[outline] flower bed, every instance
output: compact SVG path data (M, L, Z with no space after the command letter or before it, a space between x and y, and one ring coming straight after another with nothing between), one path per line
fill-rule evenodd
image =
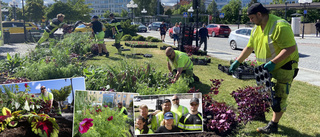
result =
M194 55L202 56L206 56L207 55L207 51L203 51L198 49L200 48L195 46L189 45L184 45L184 48L186 52L189 56Z
M125 45L133 48L158 48L158 46L156 45L154 45L148 42L126 42Z
M180 50L176 47L170 46L164 46L160 47L160 50L166 50L166 48L171 47L175 50Z

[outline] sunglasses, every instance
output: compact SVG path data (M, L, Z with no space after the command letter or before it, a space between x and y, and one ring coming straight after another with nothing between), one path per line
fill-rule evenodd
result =
M197 106L199 104L189 104L192 106Z
M46 88L41 88L41 90L44 90Z
M175 101L180 99L172 99L172 101Z

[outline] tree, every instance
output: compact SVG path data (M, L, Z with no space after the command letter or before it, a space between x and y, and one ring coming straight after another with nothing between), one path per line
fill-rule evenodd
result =
M171 9L168 9L165 13L165 15L172 15L172 13L173 13Z
M75 19L77 12L71 7L73 6L68 3L64 3L60 1L59 1L55 3L48 9L46 17L47 16L48 19L56 18L56 15L60 13L61 13L65 15L65 20L68 21L76 21L77 19L76 17Z
M16 20L20 20L23 19L22 13L22 9L20 8L15 8L16 12ZM8 8L9 15L8 16L9 20L10 20L14 19L13 15L14 17L13 12L13 8L11 7Z
M61 106L62 102L66 100L70 94L72 89L71 90L71 85L63 87L59 90L55 89L53 89L51 90L54 97L54 100L58 101Z
M173 15L180 15L184 13L182 12L187 12L188 10L192 5L192 3L184 5L183 5L178 8L180 9L178 9L174 11L173 10Z
M216 22L216 18L217 20L219 13L219 9L218 11L217 5L215 1L216 0L214 0L208 5L207 12L210 16L211 14L215 23Z
M247 6L250 7L252 4L257 3L257 0L251 0Z
M89 5L91 4L85 4L85 0L68 0L68 3L73 6L72 7L74 11L76 14L74 16L75 20L89 21L91 19L86 15L89 15L91 13L92 9L93 8L89 8Z
M124 10L123 8L121 12L121 17L127 17L128 15L128 11Z
M223 14L224 12L224 18L220 21L223 23L229 24L230 23L237 23L239 12L239 11L241 8L241 1L239 0L231 0L227 5L223 6L222 11Z
M44 3L43 0L27 0L26 3L26 9L25 13L26 17L29 21L33 21L32 20L36 22L40 21L45 13L45 6L42 4Z
M67 86L65 86L60 89L61 90L53 89L51 90L54 97L54 100L59 101L65 101L70 94L72 89L71 90L71 85Z

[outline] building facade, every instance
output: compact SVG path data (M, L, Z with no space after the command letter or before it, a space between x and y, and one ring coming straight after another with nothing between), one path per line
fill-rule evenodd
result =
M125 6L131 1L129 0L85 0L85 4L92 4L88 7L91 8L93 8L92 13L90 13L91 17L93 15L102 16L105 12L109 10L109 11L113 13L117 13L121 14L121 11L124 10L128 11L128 8ZM59 0L62 2L67 2L67 0Z
M135 95L139 95L136 93L118 92L99 91L88 91L88 95L87 100L89 100L92 104L101 105L103 104L104 99L104 95L107 94L113 97L113 106L111 107L117 107L117 104L120 102L126 107L128 108L131 102L133 102L133 99Z
M215 0L215 1L217 5L218 10L221 10L224 5L228 4L231 0ZM264 5L268 5L274 1L272 0L256 0L259 2L263 4ZM252 0L241 0L242 4L242 7L246 7L250 2ZM207 8L209 4L211 4L213 0L205 0L205 3L204 1L206 8ZM298 0L287 0L288 3L298 3Z

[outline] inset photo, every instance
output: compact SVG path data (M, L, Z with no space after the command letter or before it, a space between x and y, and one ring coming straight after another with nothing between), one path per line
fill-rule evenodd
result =
M184 94L159 95L137 96L136 95L133 103L134 109L135 135L143 135L150 136L150 134L156 135L169 134L190 133L203 132L202 103L202 93L186 93Z
M23 83L0 85L0 136L24 137L39 136L57 137L59 136L72 137L73 110L74 94L74 90L85 90L85 81L83 77L78 77L76 78L68 78L52 80L39 81L35 81Z
M138 96L138 93L119 92L103 91L88 91L78 90L75 95L74 114L73 135L74 137L99 136L103 137L107 136L114 137L124 137L133 136L134 129L133 112L133 104L134 96Z

